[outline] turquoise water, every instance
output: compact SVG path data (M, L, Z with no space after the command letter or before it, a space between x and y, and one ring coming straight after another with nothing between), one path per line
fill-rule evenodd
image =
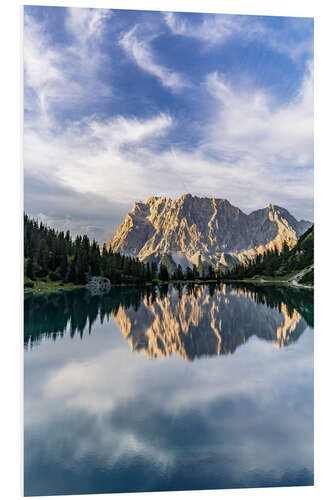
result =
M147 288L116 287L107 295L93 296L85 290L25 298L25 426L24 443L25 495L73 494L305 485L313 485L313 294L308 291L276 287L194 285Z

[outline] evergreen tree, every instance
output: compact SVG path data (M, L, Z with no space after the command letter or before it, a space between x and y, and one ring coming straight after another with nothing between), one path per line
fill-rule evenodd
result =
M185 270L185 279L188 280L192 280L194 277L192 269L188 266L187 266Z
M169 274L166 266L162 264L160 264L159 276L158 274L158 276L161 281L168 281L169 279Z
M208 278L210 279L214 279L215 277L215 275L212 265L209 265L208 270Z
M68 263L66 254L65 253L61 256L60 269L60 275L63 280L66 280L68 268Z
M149 281L152 279L152 274L150 269L150 265L149 262L147 262L146 267L146 280Z
M179 264L177 267L177 269L175 273L176 279L177 280L183 280L184 278L183 272L182 270L182 266Z
M76 276L75 261L73 260L70 265L69 268L69 272L67 278L67 282L71 283L75 283L76 281Z
M44 239L43 238L40 242L39 250L38 255L38 263L44 271L48 269L49 256L49 253L47 245Z
M93 242L90 253L90 269L91 275L100 275L101 271L101 267L100 262L101 258L98 244L94 239Z
M27 261L26 268L26 274L29 279L34 280L35 277L34 272L33 259L29 257Z
M151 266L151 270L152 280L156 279L157 275L157 266L156 262L152 262Z

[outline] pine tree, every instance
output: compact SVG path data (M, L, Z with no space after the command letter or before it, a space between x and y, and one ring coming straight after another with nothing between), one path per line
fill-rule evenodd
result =
M183 272L182 270L182 266L179 264L177 267L177 269L175 273L176 277L176 280L183 280L184 278Z
M26 274L29 279L34 280L35 276L34 273L34 269L33 260L32 258L28 258L26 266Z
M168 281L169 279L169 274L166 266L162 264L160 264L159 276L158 274L158 276L161 281Z
M63 280L65 280L67 275L68 268L68 264L67 257L65 253L63 253L61 257L60 268L60 275Z
M199 277L199 274L197 266L194 263L193 266L193 278L195 279Z
M152 274L150 269L150 265L149 262L147 262L146 267L146 280L149 281L152 279Z
M193 277L193 272L189 266L187 266L185 272L185 279L188 280L192 280L194 276Z
M101 258L99 248L96 241L94 239L93 242L90 252L90 267L91 275L100 275L101 271L101 267L100 262Z
M209 265L208 272L208 278L210 279L214 279L215 277L215 275L212 265Z
M156 262L152 262L151 267L151 273L153 281L155 278L156 280L157 272L157 266Z
M66 282L75 283L76 281L76 276L75 261L73 260L70 265L69 270L69 271Z
M284 241L283 243L282 250L282 254L285 255L289 252L289 246L287 242L288 241Z
M39 250L38 255L38 263L44 271L48 269L49 255L49 251L46 243L44 239L43 238L40 242Z

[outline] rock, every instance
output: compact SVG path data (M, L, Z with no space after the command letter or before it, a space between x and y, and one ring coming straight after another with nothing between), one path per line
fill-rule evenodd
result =
M97 276L93 276L89 281L86 287L89 288L92 294L98 294L107 293L110 291L111 287L111 283L109 279L105 277Z
M142 261L159 261L163 258L169 271L180 264L184 270L189 265L211 265L215 267L229 268L240 263L245 263L256 255L276 246L280 250L285 241L291 247L295 245L298 239L313 223L306 221L298 221L284 208L270 204L247 215L225 199L199 197L186 194L176 200L161 197L153 197L135 204L122 223L106 245L114 251L137 257Z

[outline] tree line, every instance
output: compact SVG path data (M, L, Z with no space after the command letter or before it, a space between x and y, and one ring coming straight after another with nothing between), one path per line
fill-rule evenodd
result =
M241 264L231 269L224 272L224 279L237 279L252 278L258 275L279 277L305 269L314 263L314 225L300 237L296 245L291 250L285 241L280 252L277 247L267 250L262 254L258 255L252 260L245 264ZM313 280L313 272L312 277Z
M122 255L103 246L102 251L94 238L91 242L87 235L79 235L73 240L69 231L57 231L34 219L24 213L24 242L25 276L33 281L37 279L44 278L54 281L60 280L64 282L78 284L86 284L90 276L97 276L102 275L112 279L112 283L139 283L148 281L157 276L157 265L151 265L140 262L137 258Z
M41 342L43 338L51 338L55 340L68 334L72 338L77 335L82 336L90 333L95 322L109 321L111 316L117 315L119 308L138 310L143 299L152 305L157 299L163 300L169 293L170 285L164 284L159 286L135 287L137 286L120 287L116 293L110 293L102 295L92 295L84 289L76 289L69 293L33 295L28 295L24 301L24 344L26 349ZM303 316L309 326L313 327L313 291L274 286L261 286L253 284L235 282L227 286L226 292L229 293L233 290L250 295L256 303L264 304L269 307L281 309L282 303L287 306L288 313L291 317L295 309ZM201 285L190 283L186 284L178 283L173 285L177 291L180 299L183 294L196 296ZM213 296L222 285L217 283L208 283L209 296Z
M300 270L313 264L313 226L300 238L296 246L291 251L285 241L280 252L276 247L265 252L246 264L241 264L228 270L224 270L220 267L215 268L211 265L204 267L200 256L198 265L187 266L183 272L181 264L177 266L173 272L169 272L168 267L162 262L158 265L154 260L150 262L140 262L138 258L127 256L118 252L114 252L104 244L102 250L94 238L91 242L87 235L77 236L74 240L68 231L58 231L49 227L43 223L24 214L24 242L25 276L33 282L37 279L47 279L80 285L86 284L91 276L103 276L109 278L113 284L140 284L149 282L168 281L216 280L252 278L256 275L282 276L292 271ZM33 283L27 281L25 287Z
M110 279L114 284L137 284L158 281L167 282L171 280L181 281L186 280L194 280L203 277L199 267L195 265L186 267L185 272L179 264L174 272L169 272L167 266L162 263L158 266L157 262L140 262L138 258L127 256L118 252L114 252L104 244L102 250L94 238L91 242L87 235L77 236L74 240L68 231L58 231L49 227L43 223L24 214L24 243L25 275L29 280L46 279L81 285L86 284L91 276L104 276ZM216 274L212 266L209 266L208 273L205 277L209 279L216 279ZM25 286L30 286L28 281Z

